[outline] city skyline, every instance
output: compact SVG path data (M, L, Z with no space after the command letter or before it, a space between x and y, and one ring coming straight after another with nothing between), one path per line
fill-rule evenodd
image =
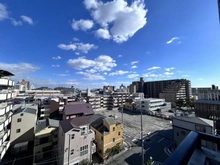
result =
M74 86L80 88L92 88L101 87L104 85L114 85L118 87L122 84L129 85L134 81L138 81L140 77L144 77L145 81L154 81L170 79L187 79L191 81L192 87L211 87L212 84L219 85L220 79L218 75L220 57L218 57L220 41L219 37L220 33L219 29L218 6L218 1L200 0L179 2L174 0L168 1L154 0L144 1L140 0L128 1L123 0L105 1L90 0L78 1L53 1L53 3L40 1L32 2L27 1L26 3L20 0L15 2L3 0L0 4L0 55L1 59L0 64L0 69L8 70L16 75L12 79L19 81L24 79L37 87L44 86L52 87L63 86L69 87Z

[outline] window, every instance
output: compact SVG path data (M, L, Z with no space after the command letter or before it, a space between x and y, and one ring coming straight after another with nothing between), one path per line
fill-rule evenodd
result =
M71 139L74 139L75 138L75 134L72 134Z
M23 116L23 113L21 113L20 116Z
M74 149L71 150L71 155L75 154L74 153Z
M85 133L85 127L81 128L81 135L84 135Z
M22 120L23 119L19 118L18 117L17 122L21 122Z
M179 136L179 133L177 131L177 136Z
M118 132L118 137L120 134L120 132Z
M113 142L115 142L115 138L113 138Z
M82 156L88 154L88 145L87 145L80 147L80 156Z
M21 131L21 129L17 129L16 132L16 133L20 133Z
M103 136L101 136L101 140L103 141Z
M185 136L185 132L183 131L181 131L181 135L184 136Z
M195 128L196 131L205 132L206 132L206 128L203 126L196 125Z
M115 127L113 127L113 131L115 131Z

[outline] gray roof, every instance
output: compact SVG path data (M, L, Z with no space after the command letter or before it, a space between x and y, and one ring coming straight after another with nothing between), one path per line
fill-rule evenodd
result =
M59 120L49 119L45 119L43 120L38 120L36 127L36 129L35 133L39 132L44 129L50 126L51 127L58 128L59 126Z
M89 123L92 123L98 119L101 118L103 119L106 118L106 117L100 114L96 114L88 116Z
M0 68L0 77L7 76L13 76L15 75L10 72L5 70L1 70Z
M92 122L93 123L89 124L101 133L104 134L109 133L109 129L108 131L107 126L106 128L103 124L104 117L99 117L99 118Z
M21 104L18 105L18 107L17 105L15 109L13 106L14 114L23 113L37 114L38 109L36 105L30 105L24 106ZM19 106L20 105L22 106Z
M200 103L209 104L215 104L220 105L220 101L216 100L197 100L196 103Z
M93 115L94 113L93 109L92 108L91 104L82 102L75 102L65 105L64 110L65 115L73 115L78 114L89 115Z
M74 128L80 128L80 126L87 125L89 124L89 120L87 116L80 116L82 117L77 117L73 118L60 121L60 125L62 128L64 133L65 133Z
M210 126L209 124L205 122L201 119L197 117L188 117L182 116L184 117L180 116L174 116L173 119L180 120L192 123L203 125Z
M103 120L107 120L105 121L110 125L116 124L117 123L115 119L112 117L108 117Z

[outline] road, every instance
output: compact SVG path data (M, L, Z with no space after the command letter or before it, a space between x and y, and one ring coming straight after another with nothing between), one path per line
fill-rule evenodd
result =
M167 159L169 155L168 156L164 150L166 146L167 147L170 146L173 142L172 134L172 130L162 130L160 131L159 131L150 136L143 138L145 139L144 142L145 158L145 162L150 159L151 156L154 159L152 160L158 163L156 164L161 164ZM131 149L123 153L117 157L115 158L110 158L110 160L106 163L109 165L134 165L132 164L140 165L142 156L141 155L141 143L140 141L134 142L132 138L126 137L125 136L125 141L129 143L130 143L131 147L132 145Z

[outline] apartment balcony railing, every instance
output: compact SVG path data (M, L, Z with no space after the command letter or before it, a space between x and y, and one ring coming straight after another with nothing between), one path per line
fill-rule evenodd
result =
M14 86L14 82L11 80L3 78L0 78L0 85L3 86Z
M8 141L4 142L0 147L0 161L2 159L10 145L10 142Z
M8 91L0 90L0 101L3 101L8 99L12 99L12 93L8 93Z
M93 155L96 151L96 147L95 143L92 143L92 153Z
M191 131L187 136L175 150L171 156L164 162L164 165L187 165L190 160L193 154L196 149L202 150L202 147L201 140L203 140L218 144L220 144L220 137L205 133L199 132Z

